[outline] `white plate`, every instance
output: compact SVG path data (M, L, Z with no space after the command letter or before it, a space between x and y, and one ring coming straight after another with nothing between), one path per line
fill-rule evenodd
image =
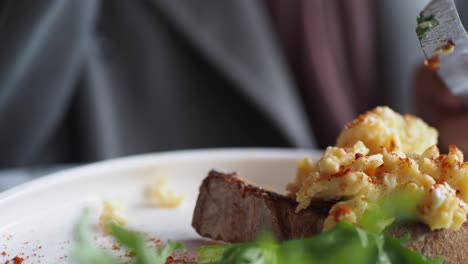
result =
M125 205L130 227L145 232L151 237L165 241L169 239L186 243L189 252L204 243L191 226L192 213L197 198L199 185L209 170L214 169L226 171L236 171L246 178L264 186L272 187L279 191L284 190L284 185L294 177L296 161L306 156L316 157L320 154L316 151L265 149L222 149L172 152L144 155L101 162L53 174L14 188L0 194L0 264L18 255L30 263L72 263L69 253L72 242L72 232L73 226L84 208L91 208L93 212L91 222L96 224L103 199L118 200ZM167 176L176 190L186 195L186 201L178 209L157 209L146 206L143 194L144 185L161 176ZM96 243L110 248L112 243L103 235L96 235Z

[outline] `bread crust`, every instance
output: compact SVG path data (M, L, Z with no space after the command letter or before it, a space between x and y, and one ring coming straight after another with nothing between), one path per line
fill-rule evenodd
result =
M314 205L298 213L294 212L297 205L295 200L280 194L266 190L248 183L235 173L223 173L211 171L202 183L193 216L192 225L201 236L221 241L235 243L252 241L263 231L267 229L272 231L279 240L298 239L312 236L321 232L324 222L332 203L325 203L318 205ZM464 223L460 230L456 231L445 229L433 231L423 224L412 223L402 225L392 228L389 232L397 238L409 238L405 245L429 258L444 256L446 264L468 264L468 224Z

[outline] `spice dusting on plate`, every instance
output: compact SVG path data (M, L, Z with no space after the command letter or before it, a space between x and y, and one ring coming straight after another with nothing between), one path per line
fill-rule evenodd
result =
M121 249L121 247L117 245L113 244L115 245L112 245L112 250L116 251L120 251Z
M153 246L160 247L164 247L165 245L165 244L161 239L157 238L149 238L148 241L153 243L155 245Z
M13 263L14 264L22 264L24 261L24 259L18 256L16 256L12 259Z

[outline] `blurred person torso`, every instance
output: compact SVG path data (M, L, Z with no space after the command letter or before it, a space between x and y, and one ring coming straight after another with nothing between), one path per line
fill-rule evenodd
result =
M187 1L152 0L128 1L65 1L53 0L34 1L2 1L0 5L0 33L2 37L0 91L0 166L21 166L34 164L90 161L146 152L192 148L258 146L281 147L323 147L334 143L334 138L345 123L361 112L377 104L389 104L398 109L408 107L401 104L399 95L407 93L404 89L388 87L395 78L393 70L380 69L382 58L390 57L388 66L401 70L402 56L395 62L388 51L407 50L406 39L396 40L400 44L382 52L381 48L390 45L382 36L392 40L392 28L382 24L395 18L379 21L388 12L407 12L411 20L425 1L377 1L301 0L291 1L209 0ZM414 24L403 23L401 27L414 32ZM404 70L411 68L406 60ZM417 43L416 37L409 42Z

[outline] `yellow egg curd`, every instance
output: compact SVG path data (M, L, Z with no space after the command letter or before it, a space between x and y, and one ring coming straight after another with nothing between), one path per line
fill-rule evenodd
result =
M441 155L436 145L438 132L420 119L410 115L401 115L386 107L377 107L349 123L338 137L337 145L328 147L316 163L307 158L299 162L295 180L287 186L290 196L295 197L298 203L297 212L306 208L313 202L328 201L337 201L330 210L324 224L324 231L345 220L358 225L363 214L370 204L396 191L422 192L424 197L419 201L417 214L420 221L426 224L433 230L443 228L458 230L466 220L468 212L468 162L464 162L463 154L456 146L450 146L448 155Z

